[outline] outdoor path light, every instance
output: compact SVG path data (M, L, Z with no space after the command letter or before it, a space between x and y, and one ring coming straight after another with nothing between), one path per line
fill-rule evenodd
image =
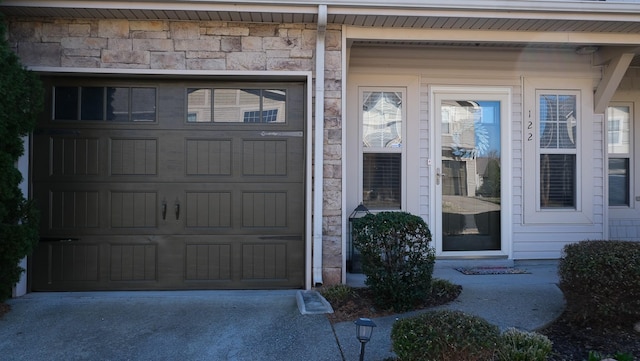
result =
M372 333L373 329L376 325L371 319L367 318L360 318L354 322L356 326L356 338L361 342L360 356L359 360L362 361L364 360L365 345L371 338Z
M362 273L362 270L360 258L360 254L353 244L353 229L354 223L358 221L358 219L363 217L370 213L367 207L360 203L353 211L349 216L348 221L349 228L348 235L348 248L347 267L347 271L353 273Z

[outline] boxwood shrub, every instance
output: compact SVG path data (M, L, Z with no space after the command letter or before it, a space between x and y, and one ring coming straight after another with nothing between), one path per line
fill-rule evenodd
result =
M573 323L593 326L598 325L625 325L640 320L640 242L620 241L603 241L599 240L578 242L564 247L564 254L559 264L560 287L565 297L567 315Z
M430 246L431 234L427 225L421 217L405 212L382 212L375 214L368 214L354 222L353 233L355 247L360 251L362 259L362 269L367 278L365 282L373 292L375 304L385 309L391 309L398 312L409 310L429 295L435 259L434 251Z
M401 361L484 361L493 359L500 333L498 327L479 317L452 310L435 310L419 315L396 321L393 326L391 334L393 350Z

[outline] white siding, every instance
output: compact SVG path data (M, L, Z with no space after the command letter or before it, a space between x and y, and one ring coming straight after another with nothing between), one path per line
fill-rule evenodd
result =
M525 194L534 191L524 189L524 168L530 166L525 164L523 118L523 78L544 78L557 79L568 78L591 79L594 86L599 81L600 69L591 66L589 57L579 56L570 51L556 50L473 49L395 48L352 48L348 74L370 74L370 79L383 75L401 74L406 75L420 75L419 119L420 123L419 134L414 141L419 141L419 194L408 194L409 198L418 196L420 204L420 215L428 221L433 219L431 203L433 193L430 189L432 171L427 165L431 154L430 147L434 144L430 138L430 86L477 86L508 87L512 90L511 119L511 182L502 186L511 186L512 199L502 201L511 203L511 215L512 233L503 235L503 242L510 244L504 250L511 250L510 258L519 259L560 258L562 248L565 244L586 239L599 239L603 237L604 208L604 145L602 116L587 115L586 119L593 119L592 142L586 147L584 156L593 158L591 173L593 177L589 183L593 184L592 198L582 200L587 203L592 202L592 224L571 225L567 224L548 225L544 224L529 225L524 223L524 210ZM593 108L592 94L583 94L583 99Z
M621 208L617 207L609 209L609 239L616 240L631 240L636 241L640 240L640 203L637 197L640 196L640 68L630 68L626 73L619 86L617 92L614 96L613 101L632 103L635 112L634 117L634 142L635 154L632 154L631 163L635 173L632 179L633 184L631 194L631 206L628 208Z

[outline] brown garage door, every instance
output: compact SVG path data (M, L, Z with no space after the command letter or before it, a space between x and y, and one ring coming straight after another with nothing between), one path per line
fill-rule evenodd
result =
M31 282L32 290L212 289L300 288L304 286L304 83L248 83L86 79L82 80L51 78L45 80L51 110L39 125L33 139L32 166L34 196L42 212L41 242L33 256Z

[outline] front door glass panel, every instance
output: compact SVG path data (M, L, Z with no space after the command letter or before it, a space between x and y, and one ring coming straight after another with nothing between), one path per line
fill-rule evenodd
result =
M500 101L483 101L459 99L442 100L441 107L441 170L437 173L438 181L441 185L442 199L442 251L484 251L501 249L501 211L500 170L501 166Z

